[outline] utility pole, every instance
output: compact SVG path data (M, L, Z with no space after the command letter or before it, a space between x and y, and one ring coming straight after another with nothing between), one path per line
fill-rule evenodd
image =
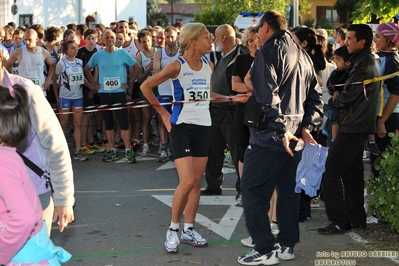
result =
M173 25L174 21L174 17L172 16L174 16L173 5L173 0L169 0L171 1L171 23L169 24Z

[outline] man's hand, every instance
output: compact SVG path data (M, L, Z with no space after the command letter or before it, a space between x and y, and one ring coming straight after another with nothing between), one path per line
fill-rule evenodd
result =
M316 145L318 144L314 139L310 132L310 130L306 128L302 128L302 137L304 144L305 147L309 142Z
M44 91L48 91L50 87L51 81L45 80L45 81L42 86L42 87Z
M239 76L237 75L233 76L232 77L232 82L239 83L243 83L243 82Z
M288 154L292 157L294 156L294 154L290 147L289 147L291 139L292 140L297 142L299 139L288 131L284 134L284 137L282 138L282 142L285 149Z
M98 92L100 90L101 86L99 83L96 83L92 85L92 88L96 91Z
M332 98L333 98L333 100L334 102L340 93L338 92L340 91L334 91Z
M379 138L384 138L386 136L387 132L385 127L385 123L382 122L381 118L378 118L377 125L377 134Z
M63 232L64 228L70 223L74 221L74 214L72 206L65 207L63 206L56 206L55 208L54 206L53 222L57 221L58 218L59 222L59 231L62 232Z
M247 102L249 97L250 97L252 93L250 92L243 94L238 94L233 97L232 100L235 103L239 102L241 103L245 103Z

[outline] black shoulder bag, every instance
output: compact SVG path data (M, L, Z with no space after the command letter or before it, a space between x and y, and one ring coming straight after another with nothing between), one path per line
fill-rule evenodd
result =
M18 154L20 155L24 162L27 167L28 167L42 179L45 179L46 181L46 188L48 188L50 186L52 192L54 192L51 182L50 178L50 174L46 171L44 171L40 168L34 163L29 159L21 153L17 151Z
M248 99L248 100L245 105L243 124L249 127L255 127L253 128L263 129L267 127L268 122L266 118L266 114L262 111L265 107L264 105L257 102L254 94L252 94ZM297 66L299 61L300 51L298 47L296 62L290 74L283 84L282 84L278 87L283 87L292 77L296 71Z

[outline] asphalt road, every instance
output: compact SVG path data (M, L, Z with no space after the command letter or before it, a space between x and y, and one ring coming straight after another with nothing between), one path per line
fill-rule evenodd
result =
M235 184L236 173L227 173L223 187L223 195L202 197L198 211L195 227L208 241L209 246L198 248L181 244L178 254L168 254L163 249L165 234L170 222L171 209L170 205L174 189L178 183L178 177L172 161L165 164L156 161L156 147L151 147L153 157L139 159L136 164L128 164L123 162L103 163L101 154L89 155L90 161L73 161L77 205L75 211L75 222L71 224L60 234L54 225L51 239L55 244L63 247L74 256L66 265L86 266L171 265L193 265L222 266L239 265L236 261L238 255L241 255L251 250L240 244L240 239L248 237L242 208L234 206ZM321 206L312 210L312 218L301 224L301 240L295 248L295 259L291 261L280 261L279 265L365 265L369 266L396 265L395 261L385 258L377 258L371 257L370 249L358 237L355 230L346 234L327 236L319 235L315 230L328 222ZM234 172L231 167L225 166L226 172ZM347 251L360 251L357 253L344 253ZM118 156L124 156L121 151ZM203 179L203 188L206 185Z

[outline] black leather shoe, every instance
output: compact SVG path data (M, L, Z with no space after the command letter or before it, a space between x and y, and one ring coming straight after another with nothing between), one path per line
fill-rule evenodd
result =
M207 188L203 190L201 190L201 195L205 196L216 195L221 195L222 193L221 189L220 191L214 191L208 188Z
M318 232L322 234L337 234L342 233L346 231L351 229L351 227L350 225L344 228L341 227L335 224L331 223L329 225L323 228L318 228Z

